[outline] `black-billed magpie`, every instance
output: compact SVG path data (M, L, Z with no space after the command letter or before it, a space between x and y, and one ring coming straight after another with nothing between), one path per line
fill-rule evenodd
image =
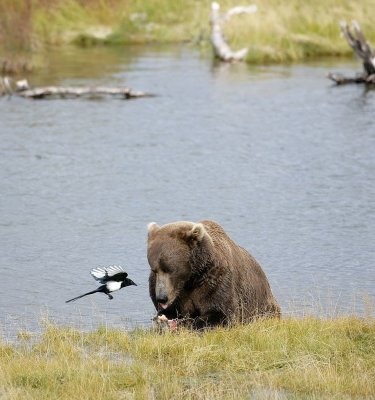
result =
M102 268L100 267L92 269L90 273L94 278L96 280L103 284L97 289L76 297L66 301L66 303L71 302L88 295L99 292L107 294L111 301L114 297L109 293L119 290L124 287L132 285L138 286L131 279L127 278L128 274L125 272L121 266L110 266Z

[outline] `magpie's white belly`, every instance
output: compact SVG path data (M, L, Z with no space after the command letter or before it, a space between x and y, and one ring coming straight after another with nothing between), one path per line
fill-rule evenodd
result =
M111 292L119 290L121 287L121 282L113 281L108 281L106 284L107 289Z

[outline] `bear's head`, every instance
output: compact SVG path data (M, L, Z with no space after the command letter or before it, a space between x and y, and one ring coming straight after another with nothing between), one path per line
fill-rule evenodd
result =
M178 312L178 306L179 298L187 291L192 289L196 283L196 276L201 274L200 268L204 268L205 261L203 259L207 248L212 242L202 223L197 223L181 221L164 225L160 227L155 223L148 224L148 249L147 254L149 263L151 268L150 279L150 294L157 309L167 315L168 314L175 317ZM201 266L197 268L197 263Z

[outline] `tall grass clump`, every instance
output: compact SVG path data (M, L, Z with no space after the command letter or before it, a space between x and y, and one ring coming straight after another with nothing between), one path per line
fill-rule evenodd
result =
M30 66L28 59L31 48L30 36L32 28L31 13L31 0L2 0L0 3L0 74L12 72L20 70L28 70Z
M370 318L366 319L342 317L329 320L310 318L259 321L249 325L220 328L200 333L183 330L176 332L157 333L151 330L137 330L130 332L101 328L89 333L48 325L40 338L29 343L27 337L14 344L0 343L0 385L4 398L11 399L123 399L142 399L146 398L165 399L240 399L245 398L276 399L372 399L375 395L375 321Z
M2 0L0 3L0 41L6 49L17 51L24 50L29 50L30 46L29 38L31 33L32 26L31 15L31 0Z

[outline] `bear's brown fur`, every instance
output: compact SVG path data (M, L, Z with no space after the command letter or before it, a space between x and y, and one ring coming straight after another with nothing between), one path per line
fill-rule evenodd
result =
M280 309L272 293L267 279L258 262L244 249L234 243L228 236L220 225L212 221L202 221L198 223L182 221L159 226L154 223L148 225L148 259L151 269L149 280L150 295L153 302L160 315L164 314L169 319L179 318L192 320L194 328L199 328L207 326L224 325L235 322L245 323L250 322L257 317L280 317Z

